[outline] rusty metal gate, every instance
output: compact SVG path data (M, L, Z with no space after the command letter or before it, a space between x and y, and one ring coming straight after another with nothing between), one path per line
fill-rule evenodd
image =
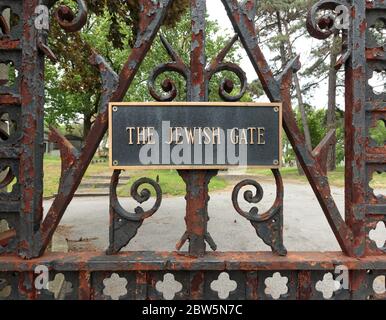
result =
M51 130L50 139L61 147L62 170L58 194L44 217L42 208L43 162L44 58L53 55L46 44L47 32L34 28L35 8L39 5L53 6L57 0L0 0L0 11L9 8L18 19L11 25L1 16L0 63L13 65L18 71L14 84L0 83L0 116L7 114L13 130L0 130L0 171L4 173L0 183L0 219L8 222L10 229L0 234L0 292L6 292L0 299L53 299L53 294L45 288L37 290L35 286L35 266L48 266L50 281L61 273L74 289L65 295L65 299L110 299L104 292L104 281L114 273L125 279L127 292L121 299L162 299L164 295L155 288L168 272L181 284L181 290L175 294L175 299L220 299L210 285L225 271L238 286L229 294L229 299L276 299L265 290L266 280L278 272L287 278L287 290L279 299L323 299L322 293L316 289L316 283L338 266L347 266L350 284L335 291L332 299L385 299L386 295L374 292L373 283L377 277L386 275L386 247L380 248L368 236L380 221L386 224L386 197L375 195L369 184L374 174L386 171L386 147L377 145L370 137L370 129L386 118L385 93L375 94L368 82L374 72L385 72L385 43L377 44L368 31L378 19L386 21L386 5L385 0L321 0L310 9L307 27L312 36L324 40L336 31L327 17L318 18L320 10L331 10L342 4L351 14L348 30L343 30L344 50L336 67L345 69L345 212L340 212L332 196L325 169L327 147L333 134L329 133L314 151L309 152L292 110L290 92L293 74L300 69L299 57L293 59L279 76L274 76L258 43L254 23L255 1L221 0L237 35L211 63L207 64L205 52L205 0L191 0L192 40L190 66L185 64L172 47L162 40L172 61L158 67L151 76L149 87L153 97L159 101L171 101L176 97L174 84L170 80L163 83L164 95L159 96L153 85L155 77L166 71L176 71L186 78L188 101L207 102L209 81L216 72L227 70L236 73L242 84L240 94L235 97L229 95L234 84L225 80L220 86L220 96L226 101L238 101L244 93L245 74L238 66L224 61L227 53L236 40L242 43L270 101L283 103L283 123L284 129L332 230L341 248L341 252L287 252L283 243L284 187L279 170L272 170L277 188L276 199L271 209L262 215L256 209L246 212L240 208L237 197L242 186L251 186L255 192L243 194L251 205L261 200L262 190L258 182L250 180L240 182L234 189L232 196L235 211L250 221L258 236L271 248L273 252L207 252L206 243L215 251L216 246L208 231L208 183L218 172L214 170L178 171L187 186L186 204L186 232L178 243L176 252L119 252L134 236L144 220L155 214L161 203L162 191L157 182L145 178L134 183L131 196L141 204L149 199L149 192L138 192L141 186L149 184L156 189L156 204L148 212L138 207L133 214L122 208L116 194L120 171L114 172L111 182L110 209L110 245L106 253L85 252L63 254L46 252L47 247L107 129L109 102L118 102L123 99L154 39L173 0L141 0L140 23L135 44L119 75L115 74L103 57L94 51L89 60L100 72L103 88L103 94L98 115L81 152L77 152L66 139L55 130ZM68 32L77 32L87 22L87 9L83 0L77 0L78 12L74 13L63 5L55 13L60 25ZM189 244L188 252L178 252L187 240Z

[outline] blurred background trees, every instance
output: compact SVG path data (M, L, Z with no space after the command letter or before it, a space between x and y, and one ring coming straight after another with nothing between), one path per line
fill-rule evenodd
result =
M323 41L311 41L306 29L306 20L308 9L316 0L259 0L255 20L259 44L269 51L270 63L275 74L280 73L289 60L299 53L307 63L294 78L293 89L293 103L298 123L304 133L308 149L312 150L331 128L336 130L336 145L331 146L328 157L328 169L333 170L344 161L344 109L337 102L337 98L342 95L344 87L343 78L343 71L336 71L335 65L341 51L342 43L339 33ZM84 137L88 134L98 110L100 99L100 83L99 74L88 62L90 46L96 49L110 64L117 73L126 60L134 43L138 22L139 3L135 0L118 1L114 0L87 0L90 12L90 16L87 24L80 33L70 34L64 32L52 18L49 45L60 60L55 64L47 62L46 75L46 90L47 94L46 123L60 127L67 131L77 132ZM190 14L188 8L190 0L175 0L161 31L168 41L187 63L189 63L191 28ZM171 60L158 37L144 61L126 97L126 101L146 101L153 100L148 91L147 82L152 70L158 65ZM209 60L216 56L229 40L231 35L225 34L219 22L207 20L207 55ZM230 78L237 84L238 80L234 75L226 72L215 76L210 83L210 101L219 101L218 86L222 79ZM156 80L161 92L160 83L167 77L174 81L178 90L177 100L181 101L185 100L185 80L175 74L167 73ZM248 91L242 101L252 101L264 99L264 94L259 80L253 80L248 85ZM373 139L382 145L386 140L386 129L384 123L379 123L371 132ZM314 101L313 96L323 82L327 82L327 105L320 105L318 101ZM294 164L296 160L290 144L286 138L284 144L284 159L286 164ZM236 44L226 59L237 64L241 61L240 51ZM385 41L384 24L374 29L375 36ZM75 1L65 0L61 2L73 6ZM384 93L385 79L383 74L383 84L381 88ZM235 85L234 93L238 92L239 87Z

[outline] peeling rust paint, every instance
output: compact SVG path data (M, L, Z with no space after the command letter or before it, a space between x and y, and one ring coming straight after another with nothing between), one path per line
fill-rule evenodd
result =
M380 120L386 121L385 94L376 95L368 83L373 73L385 70L385 46L373 40L367 31L380 18L384 18L385 0L363 1L321 0L310 9L307 25L311 35L323 40L335 32L329 19L318 18L318 10L332 10L338 5L344 5L352 11L349 30L342 32L343 48L336 69L345 68L345 146L346 152L345 221L339 211L332 196L326 172L327 147L332 141L335 133L329 132L312 153L306 148L304 138L296 122L291 104L292 75L301 69L299 57L294 58L276 79L257 41L254 23L256 1L222 0L236 34L208 65L205 50L205 0L191 0L192 31L190 65L186 64L163 36L161 40L172 61L155 68L149 79L149 91L157 101L171 101L177 97L176 85L168 78L160 85L164 93L160 96L155 87L157 77L166 71L176 71L185 78L188 101L208 101L208 83L214 74L225 70L233 72L240 80L241 88L237 95L230 96L235 83L225 78L219 86L220 97L225 101L240 101L246 90L246 75L239 66L224 61L227 54L237 40L242 43L270 100L283 102L283 126L331 228L343 252L335 253L287 253L283 241L283 202L284 190L279 171L274 171L277 188L277 197L271 209L260 215L255 207L247 213L240 209L237 196L242 186L254 186L258 193L245 192L244 197L249 203L258 203L263 191L257 181L242 181L235 187L232 200L236 211L250 221L257 234L276 254L265 252L248 253L244 252L214 253L206 252L206 242L215 251L217 246L208 231L209 181L218 174L216 170L178 171L186 184L186 231L177 245L177 252L119 252L136 234L138 228L157 211L161 203L162 193L158 182L143 178L134 183L131 195L140 204L150 199L150 191L139 191L140 185L149 184L156 190L156 202L152 209L145 211L138 206L133 214L120 207L116 192L120 171L112 175L110 201L110 246L107 253L52 254L45 251L90 162L107 128L109 102L122 100L150 47L171 5L171 0L141 0L139 29L134 48L118 77L99 53L93 52L89 61L100 71L102 82L102 99L97 117L82 151L78 152L54 127L48 137L61 148L62 170L58 194L43 221L42 209L44 74L44 55L52 59L54 55L46 44L46 36L33 28L34 8L39 4L53 5L56 0L2 1L20 16L21 23L10 29L0 16L0 60L11 60L20 72L17 85L11 88L0 85L0 107L18 123L19 132L12 134L0 131L6 142L0 141L0 171L10 168L0 187L6 186L16 177L17 182L9 193L0 192L0 218L8 222L10 230L0 235L0 290L11 286L10 299L53 299L53 293L34 290L34 266L44 264L54 273L62 272L75 288L66 299L105 299L102 281L114 271L127 279L129 291L125 298L157 299L162 298L154 287L166 272L172 272L185 289L175 296L182 299L219 298L209 287L222 271L227 271L231 279L237 281L238 287L229 297L241 299L272 299L264 290L264 280L278 270L288 278L288 292L282 299L319 299L323 297L314 287L326 272L333 272L337 265L349 267L350 289L334 292L334 299L386 299L385 294L375 294L372 287L375 277L386 271L385 249L377 247L368 234L381 221L386 222L386 196L376 196L369 184L374 174L386 172L386 151L369 137L369 130ZM69 32L80 30L87 20L87 9L83 0L77 0L78 10L75 15L68 7L60 6L55 15L62 27ZM187 253L179 251L187 240L189 244Z

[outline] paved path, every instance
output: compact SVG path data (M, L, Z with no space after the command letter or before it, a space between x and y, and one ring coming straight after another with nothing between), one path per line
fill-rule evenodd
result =
M340 250L339 246L309 185L290 183L285 183L284 239L286 248L291 251L321 251ZM94 198L75 198L69 207L61 223L61 232L65 233L73 247L81 250L90 249L103 250L108 247L108 226L109 222L108 203L108 197L96 197ZM231 201L231 190L211 194L211 200L209 206L210 219L208 229L218 246L218 251L243 251L270 250L256 235L255 231L247 220L238 215L233 208ZM145 221L135 238L124 250L174 250L176 243L185 231L184 215L185 211L185 202L183 197L165 197L160 210L151 218ZM275 185L270 182L262 183L266 195L260 206L261 210L269 209L275 198ZM104 293L116 300L123 294L120 290L119 279L113 279L112 286ZM344 200L343 188L333 188L332 193L339 208L343 214ZM335 282L331 282L327 285L320 285L319 290L327 294L326 298L330 298ZM271 293L276 299L280 296L282 288L279 284L272 283ZM217 290L224 293L224 298L232 289L227 288L226 282L220 282ZM121 199L123 206L132 210L137 205L129 199ZM164 288L164 297L170 299L174 297L174 291L168 287ZM381 278L373 286L382 293L385 285ZM45 205L46 210L52 201L47 201ZM380 236L385 238L385 232Z
M322 251L339 250L339 246L309 185L292 183L285 183L284 222L284 241L288 250L298 251L317 250ZM249 251L269 249L256 235L250 223L236 213L231 202L231 190L211 194L211 200L209 204L209 212L210 218L208 229L218 246L218 251L244 250ZM151 218L145 221L137 236L125 250L173 250L176 243L184 232L185 228L184 216L185 212L185 202L183 197L165 197L160 210ZM60 225L71 226L68 235L69 240L90 239L90 244L100 251L108 247L108 197L97 197L93 198L75 198L69 207ZM265 197L260 206L263 210L268 208L273 202L275 195L275 187L272 182L262 183L265 193ZM343 188L332 188L333 195L339 208L343 214L344 200ZM132 210L136 204L129 199L121 199L123 206ZM49 207L50 201L46 201L45 210Z

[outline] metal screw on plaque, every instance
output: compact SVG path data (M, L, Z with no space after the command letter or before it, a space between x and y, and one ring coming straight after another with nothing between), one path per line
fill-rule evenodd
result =
M113 166L118 166L119 162L116 160L113 161Z
M273 163L275 165L279 165L279 161L278 160L274 160Z
M279 112L279 107L276 107L273 109L275 113Z
M118 111L118 107L114 106L116 107L113 107L112 111L113 109L113 112L117 112Z

